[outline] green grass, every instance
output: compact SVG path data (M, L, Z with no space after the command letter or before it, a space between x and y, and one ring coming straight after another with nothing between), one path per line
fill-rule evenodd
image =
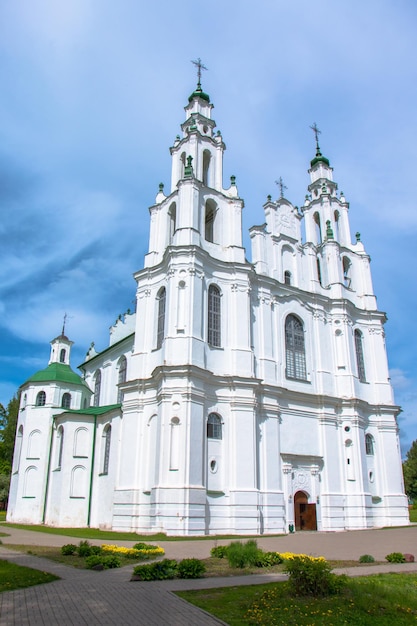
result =
M411 522L417 523L417 508L413 508L409 510L410 523Z
M57 576L38 570L17 565L4 560L0 560L0 592L29 587L30 586L41 584L58 580Z
M274 626L332 625L373 626L401 626L417 623L417 574L381 574L379 575L348 579L346 589L339 595L324 598L304 597L292 597L289 592L287 583L273 583L261 585L192 591L177 592L179 596L221 619L231 626L239 626L252 624Z
M6 519L6 511L0 511L0 522L5 521Z
M41 525L30 525L10 523L1 523L2 529L7 527L70 537L74 537L82 539L94 539L106 541L108 540L156 542L165 541L186 541L223 539L240 540L259 537L255 536L249 536L245 537L232 535L200 536L187 537L181 536L168 536L163 533L158 533L151 535L142 535L131 532L124 532L101 530L90 528L60 528ZM283 535L268 535L268 537L277 537Z

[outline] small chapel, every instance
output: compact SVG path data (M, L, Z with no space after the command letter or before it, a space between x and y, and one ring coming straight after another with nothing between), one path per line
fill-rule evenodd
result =
M197 87L188 98L181 130L170 149L172 161L170 188L161 184L150 212L149 245L142 269L136 272L136 310L122 315L110 329L109 345L99 353L92 344L77 374L71 367L71 341L64 331L52 341L49 364L22 384L7 520L13 522L174 535L271 534L310 530L337 531L409 524L402 474L396 407L389 376L384 335L385 314L378 310L371 277L370 260L358 232L352 241L347 200L333 179L333 168L320 150L316 125L316 149L309 168L307 194L300 209L284 197L284 185L277 200L268 195L259 224L250 229L251 261L247 260L242 241L242 202L234 175L225 186L223 171L225 144L212 116L213 103L202 88L200 63Z

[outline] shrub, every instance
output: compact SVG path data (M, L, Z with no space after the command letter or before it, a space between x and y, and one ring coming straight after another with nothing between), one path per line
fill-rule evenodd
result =
M384 558L389 562L394 563L403 563L405 562L405 558L403 554L403 553L398 552L394 552L389 554Z
M283 563L283 559L284 560L280 554L276 552L264 552L261 550L258 551L258 559L256 563L256 567L270 567L279 564Z
M136 566L133 571L134 576L139 577L139 579L144 581L159 580L170 579L175 578L177 567L177 561L168 559L164 559L164 560L147 565Z
M299 555L287 560L285 566L285 570L289 575L289 582L290 590L296 595L302 595L325 596L338 593L346 581L346 577L338 576L331 573L330 565L323 559L317 559L311 558L305 555Z
M143 542L137 542L133 547L133 549L137 550L150 551L155 550L159 548L159 546L145 543Z
M77 546L74 544L66 544L61 547L61 551L62 555L67 556L74 555L77 551Z
M117 568L121 567L121 562L119 558L113 555L106 555L92 554L86 558L86 567L90 569L95 568L93 567L101 566L105 569L113 568Z
M227 555L228 546L216 546L211 549L210 553L212 557L219 558L225 558Z
M79 557L87 557L91 555L92 553L92 547L89 541L85 540L81 540L77 549Z
M365 554L360 556L359 561L361 563L371 563L375 562L375 560L373 556L368 554Z
M177 574L179 578L187 579L191 579L198 578L202 577L206 569L204 563L198 559L194 558L189 558L181 561L177 566Z
M227 553L227 557L230 567L241 568L249 566L255 566L257 562L259 552L256 540L249 540L245 543L239 542L240 541L233 542L228 546Z

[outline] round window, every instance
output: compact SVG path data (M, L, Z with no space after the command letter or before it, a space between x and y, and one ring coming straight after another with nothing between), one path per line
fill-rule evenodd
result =
M210 468L211 472L215 473L217 469L217 465L216 460L212 459L210 462Z

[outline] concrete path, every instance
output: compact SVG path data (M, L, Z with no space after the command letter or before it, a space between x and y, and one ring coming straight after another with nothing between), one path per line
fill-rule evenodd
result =
M265 574L236 577L152 582L129 582L133 566L101 572L79 570L33 556L16 552L7 548L7 544L44 545L60 546L66 543L78 543L79 539L0 526L1 531L10 533L10 537L1 537L0 557L16 563L56 574L61 580L47 584L0 594L0 626L7 626L94 625L199 626L222 624L219 620L183 601L172 592L176 590L220 587L263 583L286 579L284 574ZM417 558L417 525L404 528L330 533L305 532L282 537L258 538L258 545L266 550L291 551L324 556L329 559L358 559L361 554L370 553L378 560L382 560L387 553L395 551L414 553ZM167 558L208 557L214 544L226 544L230 541L197 540L188 541L162 542ZM394 571L417 571L417 563L401 564L389 564L343 569L336 572L355 576ZM131 545L135 542L118 541L118 545Z

